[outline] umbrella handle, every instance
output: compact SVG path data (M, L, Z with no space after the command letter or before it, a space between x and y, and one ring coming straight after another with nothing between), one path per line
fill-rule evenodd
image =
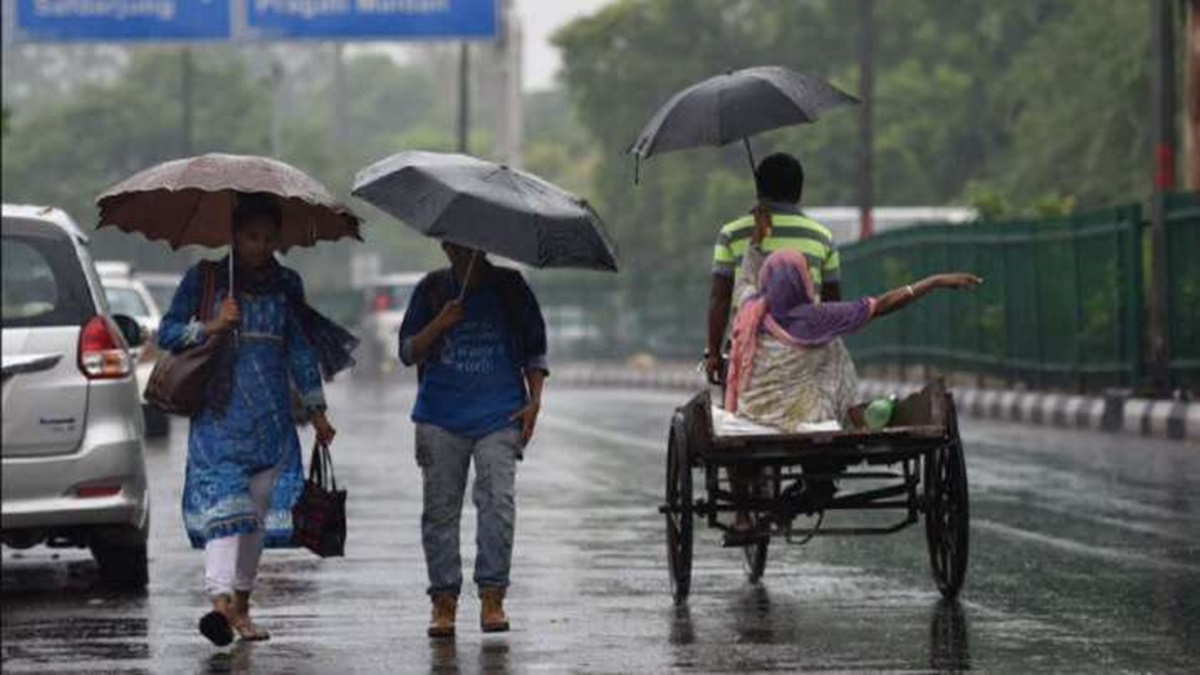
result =
M757 176L756 164L749 137L743 137L743 142L747 155L752 175Z
M458 298L458 302L462 302L465 296L466 290L472 275L473 269L480 251L474 250L472 254L465 277L460 290Z

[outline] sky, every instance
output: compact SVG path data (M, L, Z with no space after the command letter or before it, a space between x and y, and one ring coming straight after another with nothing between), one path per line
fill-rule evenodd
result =
M556 29L575 18L593 13L601 7L610 4L613 0L514 0L524 31L524 87L526 91L542 90L554 85L554 77L560 66L560 59L557 50L549 43L549 39Z

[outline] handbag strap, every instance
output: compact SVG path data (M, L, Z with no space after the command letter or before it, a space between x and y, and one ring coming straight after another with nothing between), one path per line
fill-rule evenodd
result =
M203 276L203 290L199 310L197 313L198 320L206 324L212 317L212 306L215 294L215 283L216 277L215 264L207 261L201 263L201 268Z
M336 492L337 488L336 478L334 474L332 461L328 446L319 442L314 442L310 463L309 481Z

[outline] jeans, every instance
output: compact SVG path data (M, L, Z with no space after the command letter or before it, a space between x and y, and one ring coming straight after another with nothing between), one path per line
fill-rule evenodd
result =
M416 458L423 474L422 540L429 580L428 593L449 592L456 595L461 591L462 577L459 541L461 512L469 466L474 459L475 475L472 496L477 512L477 531L474 581L478 587L508 587L515 520L515 482L516 464L522 448L519 430L508 427L475 440L454 434L434 425L418 424L416 428Z

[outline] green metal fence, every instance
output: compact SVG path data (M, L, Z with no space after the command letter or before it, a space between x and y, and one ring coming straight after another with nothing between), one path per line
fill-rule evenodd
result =
M1151 262L1147 224L1140 206L1128 205L1068 217L959 225L929 224L891 232L842 248L845 297L878 294L933 273L962 270L980 273L986 283L974 292L939 292L909 308L876 322L848 341L857 363L901 369L922 364L949 372L973 373L1031 387L1094 391L1111 386L1136 387L1145 383L1148 277L1143 270ZM709 283L707 251L687 252L653 269L631 269L612 275L552 271L535 273L531 279L551 325L552 353L559 358L623 358L643 351L665 359L697 360L704 347ZM1167 202L1169 324L1173 386L1200 392L1200 193L1172 194Z
M1167 201L1166 231L1167 235L1167 261L1170 355L1170 367L1173 386L1200 392L1200 193L1193 192L1170 195Z
M1142 308L1141 209L1133 205L1061 218L962 225L928 225L888 233L842 249L846 297L880 293L937 272L960 270L979 273L986 282L977 292L940 292L899 313L881 319L848 341L855 358L860 364L927 365L945 370L973 372L1035 387L1090 389L1118 384L1132 386L1141 380Z

